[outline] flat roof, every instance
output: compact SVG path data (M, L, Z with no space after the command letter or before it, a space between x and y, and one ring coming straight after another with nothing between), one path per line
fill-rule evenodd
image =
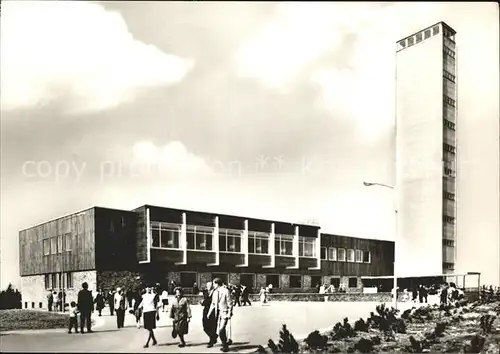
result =
M421 32L432 28L437 25L441 25L451 31L453 35L456 34L456 31L450 26L443 21L441 21L439 22L434 24L423 29L417 31L412 34L405 37L395 42L398 43L407 39Z
M476 272L467 272L469 273L461 274L445 274L431 275L411 276L395 276L399 279L418 278L422 278L443 277L451 277L462 276L475 275L479 275L482 273ZM392 279L394 278L393 274L388 276L362 276L359 278L364 279Z

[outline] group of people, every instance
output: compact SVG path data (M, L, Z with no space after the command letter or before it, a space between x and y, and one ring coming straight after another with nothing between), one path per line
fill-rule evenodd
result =
M316 289L319 294L325 294L324 297L324 301L327 302L328 300L328 294L339 292L346 292L345 286L342 284L340 284L338 289L337 290L333 284L329 285L325 283L320 285L320 283L316 284Z
M65 304L66 297L66 293L62 290L58 292L52 289L48 291L47 297L48 311L63 311Z

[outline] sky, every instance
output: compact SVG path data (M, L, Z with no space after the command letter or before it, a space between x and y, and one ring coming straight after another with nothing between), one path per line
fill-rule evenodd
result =
M324 232L367 238L394 240L394 197L392 189L362 186L364 181L394 184L395 41L442 20L458 31L457 44L460 48L459 73L478 84L488 78L475 78L473 73L477 66L498 76L498 5L494 3L412 3L188 2L118 2L10 1L2 3L1 32L1 285L19 284L18 253L18 230L92 206L130 209L146 204L297 222L306 220L320 223ZM491 100L498 100L498 86L483 91L473 83L460 91L470 112L492 106Z

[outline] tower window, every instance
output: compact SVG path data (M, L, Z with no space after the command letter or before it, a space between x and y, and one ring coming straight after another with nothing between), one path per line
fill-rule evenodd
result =
M437 25L433 27L433 35L437 35L439 32L439 25Z
M416 43L418 43L422 41L422 33L418 33L417 35L416 33Z
M408 46L412 46L414 43L414 37L410 37L409 39L408 37Z
M431 30L425 30L424 35L424 39L426 39L430 38L431 34Z
M448 192L444 192L443 194L444 198L448 199L449 200L455 201L455 194L453 193Z

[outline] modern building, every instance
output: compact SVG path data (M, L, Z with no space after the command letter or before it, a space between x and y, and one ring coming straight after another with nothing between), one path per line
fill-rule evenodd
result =
M222 278L226 283L245 284L253 289L271 284L281 292L309 292L317 283L330 283L338 288L341 284L349 291L361 291L361 276L388 276L393 274L394 242L355 238L321 233L318 226L159 207L146 205L131 211L95 207L69 215L23 230L19 232L21 286L23 306L29 308L46 307L46 295L50 289L64 289L69 299L75 298L82 282L87 281L92 289L132 288L144 282L160 282L163 286L172 280L189 290L195 282L200 286L216 277Z
M396 274L402 276L421 276L454 273L457 260L457 221L457 160L456 131L459 125L457 121L457 81L455 31L443 21L411 35L397 42L396 67L397 120L396 131L396 175L398 219L398 226L396 258Z

